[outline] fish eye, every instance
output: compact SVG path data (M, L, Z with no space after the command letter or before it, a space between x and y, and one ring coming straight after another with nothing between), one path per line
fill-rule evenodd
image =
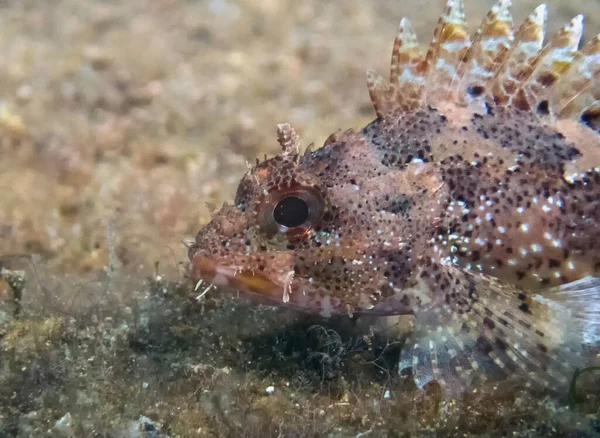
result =
M278 224L289 228L297 227L302 225L310 218L310 210L306 201L298 196L287 196L278 202L273 211L273 218Z
M280 190L275 190L267 194L265 198L258 204L258 220L260 228L267 237L272 238L279 234L294 238L304 236L321 223L325 209L325 201L319 190L313 187L296 186Z

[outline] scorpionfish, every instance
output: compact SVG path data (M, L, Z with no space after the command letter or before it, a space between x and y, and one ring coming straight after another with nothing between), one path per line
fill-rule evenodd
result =
M600 35L580 47L584 19L580 14L545 42L547 8L541 4L519 27L513 27L509 0L498 0L472 36L468 34L462 0L448 0L427 50L421 51L410 21L402 19L393 46L389 82L369 69L366 83L377 117L360 131L335 132L317 150L300 151L300 139L288 123L278 125L277 132L281 153L250 168L239 184L233 205L225 204L199 233L188 251L193 278L248 295L263 303L324 315L413 315L414 325L400 354L399 372L407 372L420 387L433 380L454 391L496 374L522 376L528 384L557 389L568 382L575 370L597 355L600 327Z

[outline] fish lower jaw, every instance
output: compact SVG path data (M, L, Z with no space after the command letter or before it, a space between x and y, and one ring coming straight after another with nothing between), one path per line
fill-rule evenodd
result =
M272 280L260 272L252 270L221 264L210 258L196 255L192 260L191 270L194 279L204 281L214 285L256 294L268 296L282 296L284 291L284 286Z
M264 304L280 307L291 308L305 313L316 314L327 317L337 314L353 313L345 307L340 308L339 300L327 295L310 293L294 283L293 271L285 272L273 279L258 271L228 266L208 257L197 255L192 258L191 273L193 277L199 284L204 283L224 288L247 296L254 301Z

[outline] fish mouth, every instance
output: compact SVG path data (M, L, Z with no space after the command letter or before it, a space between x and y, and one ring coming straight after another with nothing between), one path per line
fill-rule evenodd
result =
M263 296L274 298L276 296L281 297L284 287L276 282L272 280L259 271L233 267L221 264L210 258L201 256L195 256L192 261L192 274L195 280L202 280L217 286L221 286Z

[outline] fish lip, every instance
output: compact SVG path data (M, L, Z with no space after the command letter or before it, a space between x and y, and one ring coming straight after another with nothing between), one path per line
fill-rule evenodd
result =
M193 278L197 280L202 280L217 286L221 286L264 296L281 296L283 290L283 286L265 276L263 273L252 270L236 268L219 262L212 258L196 254L192 260L191 267Z

